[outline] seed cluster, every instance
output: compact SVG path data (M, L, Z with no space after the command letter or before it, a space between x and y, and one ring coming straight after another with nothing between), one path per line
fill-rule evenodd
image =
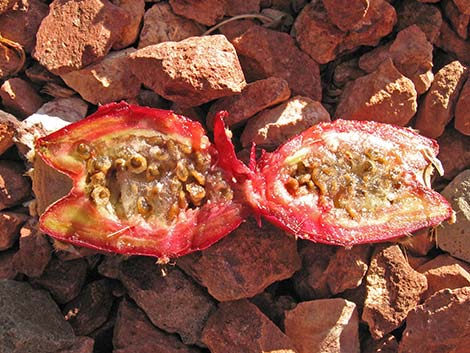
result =
M84 142L77 144L76 149L77 157L86 163L86 172L87 194L95 204L122 219L141 217L147 220L170 222L174 221L182 211L198 208L211 201L232 199L233 195L230 187L224 179L220 170L212 165L210 153L193 150L190 146L160 134L150 136L142 135L130 135L96 141L92 145Z
M286 189L293 195L298 196L314 193L319 194L319 201L321 205L342 211L342 213L353 219L357 219L373 212L378 209L389 206L393 203L399 201L401 184L399 156L391 154L384 157L371 147L361 151L352 146L344 147L333 152L329 151L320 158L314 152L306 158L288 167L287 172L289 176L285 184Z

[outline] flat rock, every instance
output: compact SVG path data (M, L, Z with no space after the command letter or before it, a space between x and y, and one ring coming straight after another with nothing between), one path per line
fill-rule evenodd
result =
M241 142L244 147L249 147L253 142L260 146L267 147L275 147L310 127L321 122L330 122L330 116L328 112L320 102L311 99L307 97L295 96L287 101L271 109L264 110L252 118L248 121L241 136Z
M24 48L25 52L29 53L34 49L36 42L36 34L43 19L48 13L49 9L46 3L39 0L28 0L26 1L22 1L20 6L17 6L0 17L0 32L4 38L6 38L19 44Z
M229 351L233 353L260 352L293 353L301 353L295 349L292 341L253 304L246 300L221 303L218 309L209 319L203 333L203 341L212 353L225 353Z
M222 34L202 37L191 37L179 42L165 42L140 49L131 55L131 70L143 84L165 98L184 106L196 106L221 97L240 93L246 84L243 73L234 48Z
M370 74L363 76L348 84L345 88L341 96L334 117L351 120L372 120L385 123L404 126L409 122L416 112L417 108L417 93L412 81L399 72L393 64L391 60L386 60L377 70Z
M439 36L441 26L443 21L441 12L438 7L430 4L426 4L415 0L409 0L401 3L397 8L398 22L397 21L396 29L400 31L412 25L417 25L425 34L429 42L435 43Z
M228 117L224 119L226 126L232 126L243 123L257 113L265 109L276 105L283 102L289 98L291 93L287 81L281 78L275 77L258 80L248 84L240 94L221 98L214 102L209 109L206 120L206 125L212 129L214 119L217 112L224 110L229 113Z
M13 260L15 268L18 272L24 274L29 277L40 277L43 273L51 258L52 248L46 236L39 231L37 222L35 219L31 219L20 229L19 250L17 251Z
M435 78L428 92L419 107L414 127L422 134L427 137L436 138L440 136L444 131L446 126L452 118L460 91L467 76L467 68L458 61L453 61L445 66L436 73Z
M450 202L453 209L456 213L456 222L453 224L442 223L443 226L439 228L437 238L437 243L440 248L455 257L465 261L470 262L470 245L468 241L470 234L470 169L467 169L456 176L446 188L442 191L442 195Z
M138 48L142 48L151 45L167 41L173 41L177 42L190 37L202 35L204 31L205 27L189 19L175 14L168 3L160 2L155 4L145 12L142 30L141 29Z
M83 99L95 105L108 103L128 98L132 98L137 96L140 90L140 82L130 69L130 55L137 50L133 48L129 48L121 51L116 51L109 54L99 62L88 66L82 69L63 74L61 77L67 85L79 93Z
M213 0L170 0L169 3L175 13L182 16L195 21L204 25L211 26L215 24L222 19L226 11L225 1Z
M470 167L470 137L462 134L455 130L452 126L448 126L442 135L437 139L440 149L438 157L444 168L444 173L443 177L447 180L451 180L462 171Z
M470 136L470 79L467 78L466 82L461 90L455 109L455 117L454 124L455 128L460 132L465 135Z
M22 201L26 201L31 195L30 187L30 182L27 177L23 176L25 171L23 163L13 161L1 160L0 163L0 210L19 205Z
M194 344L199 342L200 336L206 320L215 309L215 302L206 294L202 288L176 267L169 267L165 273L160 272L153 258L136 257L121 264L119 278L127 290L129 295L147 315L154 325L170 333L177 333L186 344Z
M10 248L14 245L20 234L20 230L22 226L26 221L29 217L24 214L16 212L0 212L0 251L2 251Z
M37 40L33 56L37 60L50 71L56 74L63 74L67 72L80 69L103 58L109 51L114 43L120 40L123 29L131 22L128 13L124 10L106 0L90 0L78 1L54 0L50 5L49 13L42 21L36 36Z
M332 299L322 299L304 302L299 303L295 308L286 312L286 317L284 322L286 335L292 340L299 353L313 353L360 352L359 337L359 320L357 311L354 303L341 298L336 298Z
M435 44L438 47L457 58L461 62L466 65L470 65L470 41L464 40L457 35L446 21L443 21L441 28L440 35Z
M38 278L31 279L31 283L38 285L48 290L58 304L64 304L75 298L80 292L85 282L87 271L87 263L84 259L80 259L68 261L62 261L54 257L52 257L42 275Z
M444 289L438 292L427 300L424 304L418 306L408 314L406 329L403 334L399 349L400 353L460 352L467 352L470 344L470 338L468 334L470 327L470 286L456 289Z
M389 333L403 324L407 316L408 312L418 305L423 294L427 288L427 281L424 275L414 270L406 261L406 259L398 245L390 245L378 247L372 257L366 279L366 295L362 317L362 320L368 324L370 333L374 339L378 339Z
M346 0L324 0L323 2L327 12L329 18L331 22L335 25L341 30L345 32L356 29L363 18L366 14L370 4L370 0L356 0L352 1Z
M252 26L240 36L236 37L232 42L240 58L241 64L249 82L274 76L285 79L288 83L293 95L301 95L320 101L322 96L320 76L319 68L318 64L296 46L293 38L288 34L268 29L261 26Z
M1 280L0 285L0 342L2 342L0 349L0 353L55 353L68 348L74 345L76 341L72 328L63 318L57 305L46 291L32 289L28 283L5 280Z
M4 81L0 88L0 96L4 107L18 118L23 119L29 116L38 110L44 102L38 94L32 84L27 81L17 77Z
M196 353L201 352L196 348L187 346L182 343L176 336L168 334L152 325L145 313L136 306L127 300L123 300L119 305L113 338L113 353L153 353L157 352L162 353Z
M248 220L226 237L206 250L178 259L177 264L208 290L209 294L219 301L228 301L252 297L261 292L272 283L291 277L300 266L300 259L297 253L297 246L294 238L286 236L284 232L269 224L264 224L260 229L254 220Z
M111 0L111 2L118 6L127 13L130 20L129 24L125 25L122 30L120 38L116 40L112 46L112 50L120 50L130 46L137 41L141 27L141 23L145 12L145 0Z

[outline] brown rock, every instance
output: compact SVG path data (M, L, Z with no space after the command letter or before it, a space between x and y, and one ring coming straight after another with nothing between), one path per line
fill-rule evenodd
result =
M442 3L443 12L444 16L448 19L453 29L462 39L466 40L468 36L468 30L470 23L470 14L465 14L461 13L453 0L443 0Z
M466 82L461 90L455 109L455 122L454 120L455 127L458 131L465 135L470 136L470 79L467 78Z
M253 13L260 13L260 4L261 0L232 0L230 1L226 1L226 16L234 16Z
M5 81L0 88L0 97L5 108L13 113L17 117L22 119L36 112L43 103L42 99L36 92L35 88L28 82L20 78L12 78Z
M390 47L393 42L388 43L374 48L372 50L360 56L358 62L359 68L363 70L368 73L374 72L380 65L380 64L389 59L391 59L390 51Z
M113 298L111 292L112 289L109 280L105 279L101 279L92 282L86 285L77 297L65 305L62 311L66 320L70 323L76 335L88 335L93 331L105 323L110 312L113 302Z
M469 15L470 13L470 1L468 0L453 0L453 1L461 13Z
M293 297L286 295L282 295L278 296L270 292L269 286L266 291L257 295L249 300L254 304L275 324L282 329L285 327L283 326L285 315L285 311L293 309L297 304Z
M344 0L324 0L323 2L327 12L329 18L331 22L344 32L356 29L358 25L365 15L369 7L369 0L356 0L352 1Z
M348 289L352 289L361 285L363 278L367 271L371 251L371 247L368 245L360 245L349 248L339 248L331 258L325 273L330 291L333 295L340 293Z
M112 49L117 50L123 49L133 44L137 39L139 37L140 27L145 10L145 0L111 0L111 2L118 6L127 12L130 21L122 30L120 38L113 44Z
M2 160L0 163L0 210L18 205L30 196L30 183L28 178L23 175L24 171L24 167L22 163L11 161L6 161Z
M0 156L11 147L14 143L13 139L15 135L19 125L19 121L12 115L4 111L0 110Z
M23 224L28 218L28 216L24 214L15 212L0 212L0 251L6 250L13 246L16 241L19 237L19 233L20 229Z
M87 264L85 260L81 259L69 261L61 261L53 257L49 262L43 274L39 278L35 278L30 281L34 284L37 284L45 288L50 292L52 296L60 305L68 302L75 298L79 294L82 287L84 285L87 271Z
M174 12L179 15L196 21L204 25L212 26L221 20L225 14L226 10L226 1L212 0L170 0L169 2Z
M386 60L377 70L370 74L359 78L347 85L342 94L338 105L335 114L337 118L352 120L371 120L398 125L406 125L416 112L417 106L417 93L411 80L404 76L396 69L391 60Z
M213 128L214 119L217 112L224 110L229 113L228 117L224 120L226 126L232 126L243 123L248 119L264 109L274 106L288 99L291 93L287 82L283 79L276 77L269 78L255 81L249 84L243 89L241 93L233 96L220 98L212 104L207 115L206 124L209 128Z
M138 48L142 48L151 45L167 41L180 41L187 38L201 35L204 31L204 27L197 23L184 17L176 15L172 10L170 4L161 2L153 5L150 9L145 12L143 26L140 35Z
M397 7L398 15L398 21L396 27L396 29L400 31L414 24L418 26L426 35L428 42L435 43L438 38L443 19L440 10L436 6L424 3L414 0L408 0L403 2Z
M114 330L113 343L114 353L153 353L157 352L162 353L198 353L198 349L184 345L176 336L165 333L154 326L152 324L141 310L129 301L123 300L119 306L117 318Z
M442 135L446 126L453 116L456 102L462 86L467 76L467 69L458 61L453 61L438 71L429 91L420 105L417 115L414 127L422 134L428 137L436 138Z
M308 97L314 100L321 101L321 85L319 71L319 66L306 54L301 51L297 48L293 39L286 33L270 30L260 26L255 26L249 28L246 32L232 41L239 56L245 73L250 82L259 79L275 76L285 79L288 83L293 95L300 95Z
M228 348L231 353L262 352L291 353L300 352L295 349L290 339L276 326L253 304L246 300L221 303L218 310L210 317L203 332L203 341L212 353L226 353Z
M16 47L8 45L9 44L0 43L0 49L1 47L0 56L0 79L5 80L8 76L12 76L20 71L24 65L24 58L21 52Z
M427 290L427 284L426 277L411 268L398 245L392 245L378 247L372 257L368 273L366 277L366 282L367 289L362 318L369 326L370 333L375 340L384 337L384 335L401 326L405 320L409 311L413 309L420 301L422 294Z
M302 247L300 253L302 260L302 268L294 275L293 279L294 287L297 293L302 300L310 300L320 298L325 298L331 296L331 293L328 284L328 276L325 274L329 264L330 258L335 254L336 247L306 241L301 243Z
M209 248L199 253L188 255L178 260L177 264L200 283L207 288L209 293L219 301L228 301L251 297L261 292L268 286L275 282L291 277L295 271L299 269L300 265L295 239L286 236L284 232L271 225L266 224L260 229L254 220L249 220L243 224L229 235Z
M0 32L2 36L21 45L28 54L33 50L36 43L36 34L42 20L48 13L49 8L45 3L39 0L28 0L26 1L22 1L20 6L18 6L4 14L0 18Z
M55 0L51 3L49 13L41 23L37 35L37 43L32 56L50 71L56 74L61 74L82 68L99 60L107 54L114 43L120 40L123 29L130 23L129 15L126 11L112 4L107 0L89 0L77 1Z
M165 98L184 106L196 106L211 100L241 92L246 83L235 50L223 35L214 35L202 37L192 37L179 42L165 42L140 49L131 55L131 69L141 82Z
M442 195L449 201L453 209L456 213L456 222L452 224L442 223L443 227L440 227L437 234L437 243L440 248L453 256L468 262L470 262L470 245L468 241L470 234L470 208L467 206L470 205L470 169L467 169L456 176L448 186L442 191Z
M19 0L1 0L0 3L0 14L2 14L4 13L13 7Z
M456 259L447 254L443 254L438 256L430 261L426 262L417 269L418 272L422 273L426 276L428 284L428 288L424 295L425 300L441 289L452 289L470 286L470 265L462 261Z
M275 147L281 144L291 137L296 135L310 127L321 122L330 122L330 115L320 102L311 99L307 97L296 96L290 99L286 102L271 109L262 111L247 122L244 130L241 136L241 142L244 147L251 146L252 142L264 147Z
M391 335L386 335L385 337L377 341L371 339L364 344L365 348L362 353L397 353L399 348L399 344L395 336Z
M225 35L228 40L232 42L236 38L240 36L246 32L249 28L254 27L258 28L258 24L254 20L246 19L239 19L241 20L227 22L219 27L218 29L221 34Z
M180 270L175 267L169 268L164 275L159 271L154 259L141 257L121 263L119 278L128 291L129 295L147 315L154 325L170 333L178 333L186 344L194 344L198 342L205 323L211 312L215 310L215 303L204 291Z
M47 115L50 121L54 117L60 118L64 121L69 122L76 122L83 119L87 115L88 107L87 103L78 97L74 97L62 98L56 98L48 102L41 106L40 110L37 110L36 114ZM32 116L25 120L28 121L32 119Z
M286 312L286 317L284 322L286 335L291 338L299 353L311 353L360 352L359 337L359 319L355 304L339 297L333 299L322 299L299 303L295 309Z
M455 130L452 126L448 126L444 132L438 140L438 142L440 149L438 157L442 164L444 169L444 178L451 181L456 175L465 169L470 168L470 137L462 134Z
M15 255L14 260L14 264L17 271L24 274L29 277L40 277L43 273L51 258L52 248L44 234L39 231L37 221L32 219L21 228L20 232L19 249Z
M341 63L336 66L333 77L334 83L337 87L344 87L345 84L367 74L359 67L357 58L352 58L352 59L345 61Z
M467 352L470 344L470 338L468 334L470 327L470 287L465 287L451 290L445 289L440 291L427 300L424 304L420 305L410 312L407 320L407 324L400 343L399 352L404 353L456 352Z
M94 351L94 341L92 338L83 336L84 337L76 337L76 339L73 345L64 350L61 350L56 353L93 353Z
M435 43L435 45L456 58L463 63L470 66L470 41L466 41L459 37L451 28L449 24L444 20L441 27L440 35L438 39Z
M434 231L430 228L424 228L414 232L411 236L400 239L400 244L406 251L418 256L425 256L436 246L435 235Z
M130 54L137 50L133 48L129 48L121 51L112 52L99 62L88 66L80 70L74 71L61 75L61 77L67 85L79 93L83 99L95 105L104 104L123 99L136 97L139 93L141 84L137 77L132 74L130 67Z
M0 280L10 280L15 279L18 273L15 268L13 261L15 254L16 253L12 250L7 250L9 251L4 251L0 252Z

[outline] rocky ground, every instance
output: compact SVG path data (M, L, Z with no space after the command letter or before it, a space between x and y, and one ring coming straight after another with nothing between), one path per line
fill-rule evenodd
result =
M0 0L0 101L0 353L36 353L257 352L427 352L465 352L470 344L470 81L470 0L312 0L246 0L242 1L196 0L145 1L141 0ZM50 180L32 190L28 175L31 139L18 134L25 129L42 135L88 115L100 104L122 100L147 106L171 109L197 120L212 130L214 113L221 109L230 111L229 123L242 156L253 142L270 150L312 124L337 118L372 120L417 128L423 135L437 139L445 172L432 183L453 205L458 222L420 231L400 242L342 248L295 240L267 223L261 229L252 219L205 251L188 255L162 267L153 258L119 256L60 246L38 230L37 218L49 201L34 200L34 192L46 191L53 198L61 193Z

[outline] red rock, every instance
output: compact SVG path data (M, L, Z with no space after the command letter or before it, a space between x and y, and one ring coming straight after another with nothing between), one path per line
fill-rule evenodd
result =
M2 14L6 12L10 9L16 4L17 4L19 0L1 0L0 3L0 14Z
M17 117L22 119L36 112L43 103L42 98L37 94L35 89L29 82L19 78L12 78L5 81L0 88L0 97L5 108L13 113Z
M16 132L20 123L14 116L4 111L0 110L0 156L11 147L14 143L13 139L16 134Z
M103 58L109 51L114 43L120 40L123 29L129 24L130 18L126 11L112 4L107 0L86 0L80 1L54 0L50 5L50 11L41 23L36 37L37 41L33 56L37 60L50 71L56 74L61 74L82 68Z
M88 337L77 337L73 345L64 350L57 351L57 353L93 353L94 351L94 341L92 338Z
M2 36L21 45L28 54L33 50L36 43L36 34L41 22L48 12L49 8L45 3L39 0L23 0L20 6L17 6L0 17L0 32Z
M311 99L307 97L296 96L290 99L286 102L271 109L262 111L258 114L248 121L241 136L241 142L244 147L250 147L253 141L257 146L269 147L275 147L281 144L291 137L296 135L310 127L321 122L326 122L330 121L330 115L320 102Z
M373 340L368 341L364 344L365 348L362 353L397 353L399 348L399 344L394 335L388 335L383 338L377 341Z
M130 69L130 55L137 50L133 48L129 48L121 51L116 51L109 54L99 62L88 66L80 70L74 71L61 75L61 77L67 85L79 93L83 99L93 104L104 104L123 99L136 97L140 90L140 82Z
M232 0L226 2L226 16L234 16L253 13L260 13L260 4L261 0Z
M470 169L467 169L456 176L445 188L441 193L450 203L453 209L456 213L456 222L452 224L444 223L439 229L437 235L437 245L443 250L455 257L465 261L470 262L470 244L468 240L470 232L470 209L468 206L470 203Z
M0 44L1 48L0 55L0 79L4 80L20 71L24 65L24 61L21 52L16 49L16 47Z
M470 264L458 260L446 254L438 256L430 261L426 262L417 269L418 272L422 273L426 276L428 284L428 288L424 295L424 299L428 298L441 289L452 289L470 286Z
M442 135L446 126L452 118L455 108L456 102L462 86L467 76L467 69L458 61L453 61L438 71L432 84L422 103L420 104L414 127L422 134L427 137L436 138Z
M260 352L299 353L294 347L290 339L276 326L253 304L246 300L221 303L218 310L210 317L203 332L203 341L212 353L225 353L229 351L233 353Z
M15 212L0 212L0 251L2 251L11 248L19 237L19 232L22 225L28 218L28 216L24 214Z
M453 0L453 1L459 10L462 14L470 14L470 1L468 0Z
M358 78L365 75L367 73L361 69L358 64L358 58L353 58L353 59L345 61L341 63L336 66L333 77L334 83L337 87L344 87L345 84Z
M302 247L300 251L300 255L302 259L302 268L294 275L293 279L294 287L297 293L302 300L309 300L321 298L325 298L332 295L328 286L328 277L326 274L330 259L334 254L336 249L335 247L322 244L318 244L306 241L302 243Z
M374 48L372 50L360 56L358 63L359 67L367 73L371 73L375 71L380 65L380 64L389 59L391 59L390 48L393 42L388 43Z
M26 200L30 195L30 183L27 177L23 175L24 171L24 167L22 163L11 161L4 161L3 159L0 163L0 210L10 207L19 205L21 202Z
M408 0L403 2L397 7L398 15L398 21L396 27L397 30L402 30L414 24L418 26L426 35L428 42L435 43L439 36L440 30L443 20L440 10L436 6L424 3L414 0Z
M100 279L92 282L86 285L77 297L65 305L62 311L66 320L70 323L76 335L88 335L93 331L105 323L110 312L113 302L113 298L111 292L111 283L106 279Z
M170 4L161 2L155 4L145 12L143 26L140 35L138 48L142 48L151 45L167 41L180 41L187 38L201 35L204 31L204 27L197 23L184 17L176 15L172 10Z
M176 336L168 334L154 327L143 312L137 307L124 299L119 306L117 318L114 331L113 341L114 353L133 353L137 352L142 353L195 353L200 352L198 349L184 345Z
M122 263L120 267L119 278L128 291L129 295L147 315L154 325L170 333L178 333L184 343L191 344L198 343L205 323L211 312L215 310L215 302L206 294L202 288L195 283L179 269L175 267L168 268L164 274L159 271L154 258L138 257Z
M468 36L468 29L470 25L470 14L465 14L461 13L453 0L443 0L442 2L443 12L444 16L448 19L453 29L462 39L466 40Z
M32 284L37 284L48 290L52 296L60 305L68 302L75 298L79 294L81 289L85 282L87 271L87 264L85 260L81 259L69 261L61 261L53 257L51 259L41 277L32 279L31 280Z
M470 65L470 41L466 41L461 38L454 32L446 21L443 21L441 28L440 35L438 39L435 43L436 46L440 48L444 51L452 55L458 59L458 60L467 65Z
M325 273L330 291L333 295L340 293L348 289L352 289L361 285L363 278L367 272L371 249L370 245L361 245L350 248L339 248L331 258Z
M9 251L4 251L0 252L0 280L10 280L15 279L18 273L15 268L13 261L14 255L15 257L15 252L12 250L7 250Z
M286 335L292 340L299 353L328 353L343 352L360 353L359 336L359 319L355 304L339 297L333 299L322 299L299 303L295 309L286 312L286 317L284 322Z
M218 29L221 34L225 35L228 40L232 42L236 38L240 36L247 31L250 27L258 27L258 24L254 20L246 19L240 19L240 20L228 22L221 25Z
M123 29L120 38L113 44L112 49L117 50L123 49L130 46L136 41L139 36L141 25L142 19L144 15L145 9L145 0L111 0L111 2L118 6L125 11L126 11L131 21Z
M252 297L261 292L268 286L277 281L289 278L300 268L300 258L298 257L295 239L287 236L282 231L271 225L266 224L260 229L254 220L249 220L222 240L203 251L195 254L191 254L179 259L177 265L205 287L212 296L219 301L228 301Z
M403 324L409 311L413 309L420 301L422 294L427 290L427 281L425 276L413 270L406 260L398 245L391 245L378 247L372 257L368 273L366 277L366 295L362 318L369 326L369 331L374 339L378 339L389 333Z
M369 0L356 0L352 1L344 0L324 0L323 2L329 17L330 21L335 25L341 30L345 32L352 30L357 29L359 23L363 19L367 12L369 7Z
M407 320L407 324L400 343L399 352L404 353L456 352L467 352L470 344L470 338L468 334L470 327L470 287L465 287L451 290L445 289L438 292L427 300L424 304L420 305L410 312Z
M455 119L454 123L455 125L455 129L465 135L470 136L470 79L467 78L466 82L461 90L455 109Z
M265 109L281 103L289 98L291 93L287 82L283 79L276 77L269 78L255 81L249 84L243 89L241 93L233 96L225 97L219 99L212 104L207 115L206 124L209 128L212 128L215 115L222 110L228 111L229 115L224 121L227 126L233 126L244 122L257 113Z
M295 300L291 296L287 295L283 295L277 296L271 293L270 294L269 288L265 291L257 295L249 300L254 304L274 323L283 330L283 326L285 315L286 310L290 310L294 308L297 304Z
M406 255L407 259L407 260L411 267L416 270L422 265L430 260L430 258L426 257L422 257L416 256L409 254Z
M440 151L438 157L442 164L444 169L444 173L443 177L448 180L452 179L460 172L470 167L470 137L462 134L455 130L452 126L448 126L444 132L438 140Z
M196 21L204 25L212 26L221 20L225 14L226 8L225 1L213 0L170 0L169 2L172 8L175 13L182 16Z
M246 32L232 41L242 64L244 71L249 82L273 76L285 79L288 83L293 95L300 95L308 97L314 100L321 101L321 85L319 71L319 67L309 56L298 49L292 37L287 34L272 30L259 26L255 26L249 28Z
M404 126L409 122L415 113L417 108L417 93L411 80L404 76L396 69L390 59L379 66L377 70L370 74L359 78L347 85L342 94L335 113L335 117L350 120L370 120Z
M43 273L51 258L52 248L44 234L39 231L37 221L32 219L23 226L20 231L19 249L15 255L14 259L14 265L17 271L24 274L29 277L40 277Z
M400 244L406 251L418 256L425 256L436 246L435 235L431 228L424 228L414 232L409 237L403 238L400 242Z
M192 37L179 42L166 42L141 48L131 55L131 69L143 84L150 88L163 97L184 106L196 106L221 97L239 93L246 85L242 70L234 48L222 34L202 37Z

